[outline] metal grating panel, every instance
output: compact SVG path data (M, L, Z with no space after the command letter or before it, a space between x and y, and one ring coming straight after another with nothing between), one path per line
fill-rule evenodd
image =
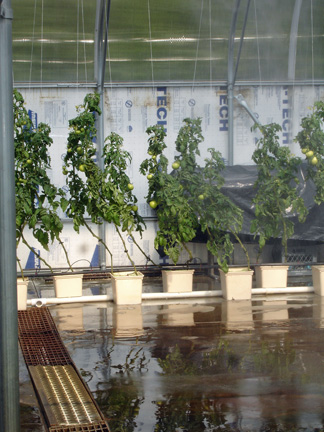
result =
M47 308L28 308L27 311L18 311L18 320L19 340L23 355L36 392L49 432L109 432L109 427L87 387L84 383L62 341L58 332L54 321Z
M102 422L100 423L89 425L85 425L65 427L51 427L48 432L109 432L109 429L106 423Z
M73 363L63 343L62 342L53 320L47 308L33 308L25 311L18 311L18 324L19 340L22 352L27 366L46 365L67 365Z

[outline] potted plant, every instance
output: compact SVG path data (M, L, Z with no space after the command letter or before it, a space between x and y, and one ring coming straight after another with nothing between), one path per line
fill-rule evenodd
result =
M127 165L132 161L129 153L122 149L123 140L118 134L112 133L107 137L103 150L104 168L101 170L96 162L96 145L94 141L96 133L94 113L101 114L99 106L100 97L97 93L86 95L83 105L77 107L78 113L77 117L69 121L70 131L68 138L67 151L64 160L63 173L66 177L66 181L69 191L69 199L66 209L66 214L73 220L74 228L79 233L80 226L84 226L105 248L110 256L111 272L115 302L119 304L130 303L141 303L141 298L143 274L138 271L130 255L124 238L125 234L131 237L136 245L133 232L142 233L145 225L136 205L137 199L133 193L133 186L126 172ZM126 254L134 270L132 271L115 273L113 267L113 253L107 243L94 232L87 220L88 214L92 223L99 224L104 222L113 224L122 243ZM126 293L126 299L121 298L117 289L117 280L124 292L131 281L130 292ZM137 295L135 293L134 283L138 286Z
M243 213L222 191L224 180L221 174L225 167L221 154L214 149L208 149L210 157L205 159L205 165L201 169L195 157L200 156L199 146L203 139L201 128L201 118L194 119L186 118L184 122L184 126L180 129L176 143L176 148L180 155L175 158L174 166L180 165L175 174L183 188L185 194L188 198L189 205L197 216L201 231L207 235L207 250L216 257L219 268L222 289L224 298L229 299L251 299L252 278L253 272L250 267L250 259L247 251L239 236L243 221ZM247 260L247 267L229 267L228 263L233 251L233 241L237 241L242 248Z
M257 164L258 176L255 183L256 194L253 200L255 216L251 224L251 232L258 238L260 253L269 238L280 237L284 253L284 262L287 263L287 245L294 232L294 223L292 217L297 215L300 222L304 222L307 215L307 209L303 200L298 193L297 187L299 183L297 175L301 162L301 158L294 156L286 145L280 147L278 133L281 129L280 125L273 123L265 126L255 125L255 128L259 127L262 135L252 156L253 161ZM282 287L287 286L288 265L280 266L262 266L255 267L256 272L257 286L262 287ZM279 272L282 274L278 276L272 272Z
M317 101L314 105L310 114L301 120L301 129L295 138L295 141L299 143L302 152L305 156L307 161L307 179L311 179L315 186L314 202L318 205L322 204L324 201L324 151L323 147L324 137L323 127L324 115L324 103L321 101ZM315 293L322 296L324 295L324 265L312 265L313 284Z
M60 207L65 205L64 192L52 184L48 175L50 167L50 158L48 150L52 143L50 135L50 127L42 122L35 128L24 105L24 99L18 91L14 90L13 96L14 124L15 168L15 190L16 212L16 233L17 261L22 277L18 282L19 290L24 286L24 298L27 294L27 288L23 270L18 254L18 247L21 242L31 251L53 272L52 268L28 241L25 235L26 228L30 230L35 238L44 249L48 251L51 243L58 241L64 251L69 267L71 267L66 249L60 237L63 229L63 225L58 214Z
M147 134L149 135L148 144L148 153L149 157L142 162L140 168L141 174L146 175L148 180L148 193L146 199L151 208L155 210L158 223L158 230L154 243L156 249L162 248L164 252L173 261L174 268L163 269L162 273L163 287L164 291L191 291L192 287L194 270L188 268L188 264L192 259L192 254L187 244L196 236L196 231L198 224L197 217L190 205L178 178L168 173L168 160L163 153L166 147L164 140L166 135L165 129L158 125L147 128ZM187 269L182 269L176 268L182 251L186 252L188 256L187 265Z

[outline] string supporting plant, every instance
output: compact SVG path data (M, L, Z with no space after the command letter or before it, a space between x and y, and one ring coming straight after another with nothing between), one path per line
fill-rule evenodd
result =
M247 266L250 271L250 259L247 251L239 236L243 221L243 212L221 191L225 181L221 174L225 166L221 153L209 147L210 157L205 159L203 169L198 165L197 158L200 154L199 147L203 140L200 118L194 119L186 118L183 125L179 131L176 143L176 149L179 153L175 160L176 176L183 188L184 193L193 211L196 215L202 232L207 234L207 248L216 258L219 266L224 272L228 272L228 263L234 249L233 238L239 243L246 257Z
M273 238L281 237L284 250L284 256L286 262L288 252L287 247L288 239L291 238L294 232L294 222L290 219L294 216L298 216L299 222L304 222L307 215L307 209L303 200L299 195L297 188L299 181L297 175L301 162L301 158L294 156L288 147L284 146L280 146L278 133L281 129L280 125L274 123L264 126L255 125L255 129L259 126L262 136L257 143L257 147L252 156L253 161L256 163L258 170L258 177L255 184L256 190L256 194L253 200L255 212L255 217L251 224L251 231L259 240L260 254L268 239Z
M52 266L29 244L24 233L26 228L31 230L34 237L46 251L55 240L59 242L65 254L68 266L72 269L65 246L60 237L63 227L58 213L61 207L64 211L66 204L63 190L53 185L48 174L51 167L51 160L49 154L49 149L53 142L50 136L51 129L47 124L41 123L35 128L24 105L24 99L19 91L14 90L13 96L14 126L15 168L15 190L16 212L16 244L17 248L21 242L53 272ZM23 278L23 271L20 261L17 255L17 261Z
M123 244L124 250L137 275L136 266L129 253L122 233L126 233L135 240L132 232L136 231L142 234L144 225L142 217L138 214L137 199L132 191L133 187L126 172L127 165L132 161L129 153L122 149L123 140L119 135L112 133L106 138L103 150L104 168L100 169L96 161L96 145L94 141L96 131L94 113L101 114L99 106L100 97L97 93L86 95L83 105L77 107L78 116L69 121L70 130L68 138L67 151L64 160L63 173L66 177L66 183L69 189L69 200L65 209L68 217L72 218L75 231L79 232L80 226L84 226L105 248L110 255L111 265L111 270L113 274L113 254L105 240L95 233L87 221L87 217L91 218L92 223L99 224L103 221L114 224L117 233Z
M148 192L146 199L152 209L155 209L158 221L158 229L154 244L156 249L162 247L165 254L169 256L175 266L178 263L181 251L185 250L188 255L187 264L193 259L192 253L187 245L196 235L197 225L198 227L197 217L190 205L178 178L168 173L168 160L163 153L166 147L164 140L166 135L165 129L160 125L149 127L146 132L149 136L148 141L148 153L149 157L142 162L140 168L141 174L146 175L148 180Z
M317 101L312 108L312 112L301 120L301 129L295 138L295 141L299 143L302 152L305 156L308 162L307 174L307 178L311 178L314 183L316 189L314 199L315 203L319 205L324 201L324 146L323 148L324 138L323 124L324 116L324 103L321 101Z

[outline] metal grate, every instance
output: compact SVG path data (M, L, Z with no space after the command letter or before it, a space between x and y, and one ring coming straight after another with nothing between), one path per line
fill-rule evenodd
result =
M93 424L88 426L84 426L84 425L80 426L60 427L51 427L48 432L109 432L109 430L107 424L103 422L95 424Z
M22 352L27 366L44 365L65 365L72 364L72 361L64 345L61 340L53 319L46 308L32 308L25 311L18 311L18 322L19 340Z
M26 364L49 431L54 432L109 432L109 428L92 396L75 367L70 356L65 347L56 328L55 323L47 308L30 308L25 311L18 311L18 329L19 341Z

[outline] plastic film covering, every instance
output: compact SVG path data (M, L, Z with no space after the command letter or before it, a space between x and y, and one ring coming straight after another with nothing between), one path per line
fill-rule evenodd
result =
M223 174L225 182L223 189L224 194L231 198L235 204L241 208L244 212L244 221L241 233L249 235L251 223L254 217L254 209L252 200L256 192L254 185L257 178L257 166L247 165L238 165L225 168ZM292 237L292 240L316 241L320 242L324 241L324 205L318 205L314 203L315 187L312 181L306 179L307 164L302 164L297 176L300 182L297 188L300 197L302 197L309 212L306 220L303 224L299 222L296 214L292 214L288 216L295 224L295 231Z

